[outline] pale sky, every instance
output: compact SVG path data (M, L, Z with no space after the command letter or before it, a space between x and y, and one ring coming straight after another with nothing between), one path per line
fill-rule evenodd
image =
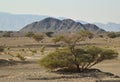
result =
M69 17L67 18L82 20L87 21L92 23L93 22L100 22L104 23L111 22L120 23L120 0L0 0L0 12L6 12L16 14L32 14L47 15L57 17Z

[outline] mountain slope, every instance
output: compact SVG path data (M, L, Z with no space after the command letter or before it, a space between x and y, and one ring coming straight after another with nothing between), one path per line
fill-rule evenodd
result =
M93 24L82 24L79 22L77 22L71 19L67 19L61 20L54 18L49 18L51 17L47 18L46 18L38 22L35 22L30 24L26 26L22 29L19 31L23 32L27 32L31 31L36 32L43 32L52 31L57 32L55 31L59 32L57 31L62 32L79 32L81 30L88 30L92 32L96 32L99 33L106 32L95 25Z

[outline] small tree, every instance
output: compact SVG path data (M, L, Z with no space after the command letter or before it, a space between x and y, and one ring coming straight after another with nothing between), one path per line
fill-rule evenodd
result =
M33 39L34 39L38 42L44 39L44 36L43 35L35 34L33 35Z
M76 68L76 70L80 72L81 71L83 71L90 68L95 65L103 61L103 60L112 59L116 58L118 55L119 54L115 52L115 51L107 49L103 49L98 47L92 47L78 48L77 45L79 42L88 38L90 38L89 36L93 35L92 34L84 31L81 31L80 34L76 35L73 35L75 34L69 36L63 37L59 40L57 41L63 41L65 44L63 48L62 49L58 49L55 51L49 54L44 58L40 61L40 64L45 67L48 68L52 69L59 68L67 67L68 68Z
M74 49L74 52L70 52L72 51L68 48L67 49L63 48L65 49L60 49L51 53L49 53L46 57L41 60L40 61L40 65L44 66L44 67L52 69L61 68L77 68L75 69L79 72L85 71L83 70L89 69L93 66L105 60L109 59L113 59L117 57L118 55L119 54L114 51L109 49L104 49L96 47L90 47L88 48L78 48Z
M34 33L32 32L27 32L25 36L28 37L33 37L34 35Z
M48 37L52 37L52 34L55 32L47 32L45 33Z

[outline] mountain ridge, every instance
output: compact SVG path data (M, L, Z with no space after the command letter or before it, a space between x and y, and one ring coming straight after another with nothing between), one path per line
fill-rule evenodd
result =
M79 22L77 22L71 19L67 19L61 20L55 18L49 17L47 18L46 18L38 22L34 22L32 23L27 25L20 30L22 32L31 32L29 31L38 32L47 32L48 31L59 32L57 31L62 32L79 32L81 30L88 30L88 31L100 33L105 32L105 30L101 29L97 26L93 24L83 24Z

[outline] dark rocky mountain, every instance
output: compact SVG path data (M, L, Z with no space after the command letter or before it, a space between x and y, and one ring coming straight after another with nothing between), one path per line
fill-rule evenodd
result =
M101 29L97 26L93 24L82 24L79 22L77 22L71 19L67 19L61 20L54 18L49 17L47 18L46 18L38 22L34 22L26 26L19 31L24 32L31 32L29 31L37 32L46 32L51 31L56 32L60 31L58 32L79 32L81 30L86 30L97 33L102 33L106 31L102 29Z

